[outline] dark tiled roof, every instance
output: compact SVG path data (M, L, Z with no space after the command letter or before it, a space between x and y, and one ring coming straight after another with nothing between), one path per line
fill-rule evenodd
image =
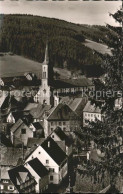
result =
M23 191L20 189L20 185L26 182L27 177L31 179L33 179L33 178L29 171L22 165L18 166L8 171L8 172L10 179L19 192Z
M56 135L62 140L60 141L65 141L65 144L69 147L72 143L71 139L66 135L60 127L57 127L57 128L52 132L57 134Z
M7 147L13 147L12 143L10 141L5 135L6 134L0 133L0 143L1 143Z
M65 160L67 156L66 155L64 152L58 145L51 137L48 137L41 145L41 146L48 154L55 162L59 165Z
M38 130L39 129L43 129L42 125L38 122L32 123L32 125Z
M73 111L71 109L68 105L64 104L58 104L58 106L53 109L53 110L50 114L48 118L48 120L63 120L61 121L66 120L70 120L71 115L72 116L75 118L77 117L77 114Z
M32 168L40 177L44 177L44 176L48 175L48 171L44 165L40 162L38 158L36 158L34 159L29 161L28 163Z

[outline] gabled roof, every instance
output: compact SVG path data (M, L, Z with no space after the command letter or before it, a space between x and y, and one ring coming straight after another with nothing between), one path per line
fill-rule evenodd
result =
M31 160L27 163L32 167L32 168L39 176L39 177L43 178L44 176L48 175L48 171L44 165L40 162L38 158L36 158Z
M86 97L81 97L83 98L75 98L71 101L68 103L68 106L80 116L82 116L82 113L85 106L87 102L87 101Z
M17 188L19 192L21 191L20 186L22 184L26 182L27 178L32 179L33 179L32 175L31 174L28 170L29 169L26 169L23 165L19 165L21 166L18 166L8 171L8 172L10 179L16 188Z
M62 140L60 141L65 141L65 145L67 145L69 147L72 143L71 139L66 135L60 127L57 127L51 134L52 136L52 133L56 133L56 135Z
M48 117L48 121L53 120L62 120L60 121L66 120L70 120L71 115L72 116L76 118L77 116L77 114L73 111L71 109L68 105L64 104L60 103L62 104L58 104L57 107L56 106Z
M20 118L13 126L10 130L12 130L10 131L14 133L23 123L23 122Z
M94 104L92 105L90 101L88 101L87 104L86 103L84 110L83 108L83 112L96 113L101 113L101 109L97 106Z
M39 119L43 118L45 112L49 110L50 110L51 106L52 105L44 105L38 104L38 106L37 107L30 110L30 114L34 117L32 118Z
M19 119L12 127L10 130L12 130L10 131L14 133L17 129L18 129L22 126L20 125L24 125L23 124L28 127L29 130L31 130L31 128L29 128L27 122L26 124L26 120L22 119Z
M61 164L66 158L67 157L63 150L59 147L57 143L50 137L48 137L41 145L41 146L53 160L59 165L61 165Z

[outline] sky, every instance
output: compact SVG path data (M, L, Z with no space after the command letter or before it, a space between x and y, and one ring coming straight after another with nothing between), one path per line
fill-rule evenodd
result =
M63 2L49 0L51 1L37 1L35 0L31 1L21 0L17 1L11 0L4 0L2 1L0 0L0 13L9 14L17 14L15 13L24 14L29 14L43 16L52 18L56 18L68 21L74 23L82 24L97 25L104 25L107 23L111 25L117 26L118 25L113 18L109 16L109 12L111 13L115 13L121 6L122 5L122 1L70 1L61 1Z

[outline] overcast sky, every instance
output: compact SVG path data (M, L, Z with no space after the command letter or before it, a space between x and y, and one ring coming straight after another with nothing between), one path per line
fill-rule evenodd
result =
M112 17L109 16L109 12L111 13L115 13L120 7L123 1L74 1L70 2L66 1L60 2L56 1L48 1L44 2L40 1L31 1L21 0L17 1L5 0L4 1L0 1L0 13L9 14L9 13L13 14L17 13L30 14L48 17L62 19L70 22L82 24L99 25L105 25L105 23L107 23L113 25L117 25Z

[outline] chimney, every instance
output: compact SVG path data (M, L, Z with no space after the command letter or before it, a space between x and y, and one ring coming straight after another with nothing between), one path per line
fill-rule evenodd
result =
M50 148L50 141L48 141L48 148Z

